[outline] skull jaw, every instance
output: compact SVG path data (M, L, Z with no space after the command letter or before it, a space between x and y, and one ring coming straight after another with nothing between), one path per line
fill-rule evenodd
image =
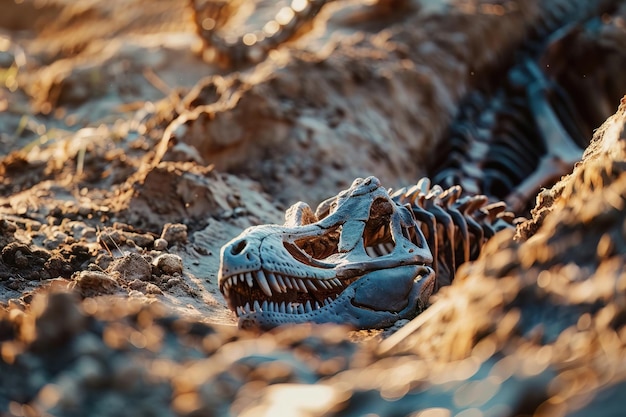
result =
M428 266L433 260L428 244L409 208L394 201L374 177L355 181L350 189L340 193L323 215L314 213L305 204L297 204L288 211L285 226L272 225L257 226L248 230L222 248L219 286L229 305L240 317L240 327L270 328L287 323L313 322L318 323L333 322L351 325L358 328L386 327L399 319L416 316L419 301L425 304L424 288L433 288L415 280L416 275L425 274L432 281ZM419 288L413 292L416 281Z
M273 312L254 312L239 316L239 327L243 329L250 329L269 330L281 325L304 323L315 323L319 324L330 323L345 325L358 329L384 328L393 325L397 320L413 318L425 308L428 299L432 293L433 274L430 268L419 265L409 265L389 269L379 270L368 273L347 287L335 301L321 308L308 313L292 314Z

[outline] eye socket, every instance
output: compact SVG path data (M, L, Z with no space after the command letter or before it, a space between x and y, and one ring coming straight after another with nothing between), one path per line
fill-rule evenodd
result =
M387 255L394 251L396 244L391 233L391 216L394 210L391 202L386 199L380 198L373 202L370 208L369 216L365 226L363 239L366 253L373 258Z

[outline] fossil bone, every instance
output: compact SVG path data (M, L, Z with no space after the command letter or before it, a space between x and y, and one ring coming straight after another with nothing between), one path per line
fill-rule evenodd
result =
M460 186L444 190L438 186L431 187L426 178L410 189L401 189L390 195L375 177L355 180L349 189L320 204L315 214L306 203L297 203L287 211L285 225L263 225L249 228L222 248L219 276L219 286L230 307L239 317L241 327L271 328L281 324L305 322L331 322L348 324L358 328L376 328L389 326L399 319L412 318L427 306L429 298L439 287L450 283L458 265L476 256L486 236L490 236L501 227L510 227L513 216L502 212L502 205L488 205L485 196L461 197Z

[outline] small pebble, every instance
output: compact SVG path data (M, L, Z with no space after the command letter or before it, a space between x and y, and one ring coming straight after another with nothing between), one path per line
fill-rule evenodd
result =
M177 277L173 277L173 278L168 279L166 284L168 288L170 288L182 284L182 280L181 279Z
M145 294L162 295L163 295L163 293L159 287L152 283L147 283L145 287Z
M171 244L180 243L187 243L187 226L183 224L177 223L174 224L170 223L166 223L163 228L162 233L160 237L165 240Z
M152 235L148 234L142 234L138 233L126 232L125 234L127 239L127 243L130 239L138 246L142 248L147 248L153 245L155 239Z
M182 259L178 255L170 254L163 254L154 259L153 264L163 273L168 275L181 274L183 270L183 266Z
M135 290L143 292L146 286L146 282L136 279L128 283L128 287L132 290Z
M91 206L89 206L81 204L78 208L77 212L82 216L86 216L92 212L93 211Z
M104 248L106 248L110 251L114 251L125 243L126 238L121 231L110 228L107 229L98 234L98 243Z
M159 238L154 241L154 249L158 251L162 251L168 248L168 241L162 238Z
M80 272L75 282L74 288L78 290L83 297L87 297L102 294L113 294L119 290L119 286L116 280L105 273L98 271L85 270Z

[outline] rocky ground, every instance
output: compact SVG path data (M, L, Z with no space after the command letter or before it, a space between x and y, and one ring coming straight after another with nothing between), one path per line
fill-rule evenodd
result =
M513 234L497 236L477 262L464 268L453 285L441 292L429 310L384 341L338 327L299 326L258 336L238 331L216 285L220 246L251 224L282 222L283 208L300 199L313 204L350 184L354 177L373 174L395 189L419 179L457 102L478 75L520 41L541 2L529 1L514 10L487 2L418 2L422 7L376 14L366 2L348 1L331 4L312 33L273 53L263 64L233 72L202 61L195 52L199 44L187 10L177 2L158 0L147 9L139 2L116 0L94 4L61 1L20 2L0 0L0 80L6 88L0 90L0 414L10 416L61 415L307 415L472 416L533 415L621 415L620 394L626 390L624 308L625 201L626 197L624 132L626 104L599 130L582 163L558 185L540 195L532 219ZM258 25L253 15L245 24Z

